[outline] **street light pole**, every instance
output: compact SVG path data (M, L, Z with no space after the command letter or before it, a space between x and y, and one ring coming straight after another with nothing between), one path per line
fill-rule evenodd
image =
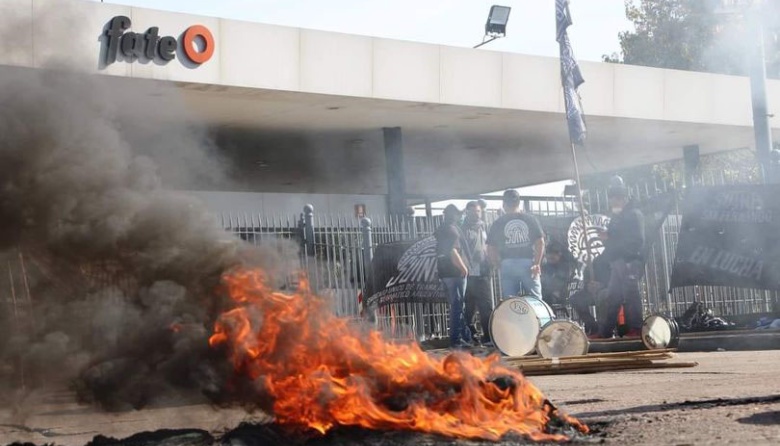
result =
M772 183L777 180L774 176L774 169L771 164L772 136L769 118L768 104L766 88L766 64L764 40L763 11L762 2L758 0L750 12L750 27L754 33L754 47L751 55L750 72L751 95L752 103L754 134L757 157L761 165L764 183Z

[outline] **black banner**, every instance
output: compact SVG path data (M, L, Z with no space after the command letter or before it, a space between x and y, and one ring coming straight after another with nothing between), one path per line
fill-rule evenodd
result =
M372 263L372 286L366 303L368 307L382 306L394 303L447 302L445 291L438 278L436 255L436 241L433 235L419 240L390 243L378 246L375 251Z
M683 217L671 283L672 288L693 285L727 286L773 290L780 290L780 186L727 186L694 188L687 194L684 204Z

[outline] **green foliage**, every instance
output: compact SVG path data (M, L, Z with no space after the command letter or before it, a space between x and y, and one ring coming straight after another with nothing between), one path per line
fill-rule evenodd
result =
M603 55L603 61L663 68L711 72L738 75L746 75L748 64L747 56L755 47L755 32L750 28L751 20L743 14L732 13L726 14L718 13L719 0L626 0L626 17L634 23L635 31L624 31L619 34L621 54ZM780 77L780 40L778 36L778 25L780 14L780 1L765 2L764 20L768 75L772 77Z
M634 25L635 30L618 33L622 52L603 56L603 61L672 69L711 72L736 75L746 75L749 67L749 56L756 46L756 32L749 26L757 22L744 14L719 14L720 0L625 0L626 16ZM702 156L698 174L702 182L755 183L761 181L761 169L753 151L738 150ZM586 188L604 188L614 174L620 174L629 185L653 183L672 185L683 185L685 172L682 159L595 175L583 180ZM780 77L780 0L767 0L762 18L765 31L765 45L768 77Z

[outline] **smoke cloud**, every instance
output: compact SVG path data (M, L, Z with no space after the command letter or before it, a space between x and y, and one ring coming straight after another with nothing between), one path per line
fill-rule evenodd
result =
M28 389L54 381L70 382L81 399L115 411L173 400L199 398L219 391L224 357L215 358L207 343L209 332L222 303L216 290L221 274L235 265L250 263L267 269L273 277L286 277L280 252L290 252L278 244L278 250L250 247L220 228L198 200L171 189L207 189L227 183L229 165L224 162L204 126L189 118L176 89L155 83L81 74L57 65L46 69L4 68L0 81L0 226L0 296L9 310L0 314L0 362L12 366L0 368L0 395L25 385Z

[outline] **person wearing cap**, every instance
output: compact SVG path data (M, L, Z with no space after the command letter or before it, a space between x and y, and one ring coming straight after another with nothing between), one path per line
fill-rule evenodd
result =
M499 275L502 292L502 300L512 296L519 296L521 291L541 300L542 294L540 278L541 272L541 264L545 250L544 234L538 220L533 216L522 212L520 205L521 200L519 193L511 188L503 193L503 209L505 213L493 223L488 235L488 254L494 266L499 267Z
M493 309L491 270L487 257L487 237L486 224L484 223L482 209L477 201L470 201L465 207L465 218L461 227L470 261L468 283L465 295L465 319L469 326L473 339L477 333L476 327L471 325L477 312L479 313L479 319L482 331L482 336L479 340L484 344L490 344L489 322Z
M451 204L444 209L444 221L434 234L436 241L437 269L439 277L445 289L450 307L449 333L451 348L468 348L471 344L471 333L465 320L464 314L465 296L469 272L468 267L468 261L466 244L459 226L462 213L457 207Z
M621 305L624 309L627 336L640 336L643 322L642 313L642 301L639 285L644 266L644 251L645 241L644 216L631 199L621 177L613 177L608 193L612 216L606 232L599 235L604 241L605 248L602 255L611 267L607 291L606 317L600 322L599 336L603 338L612 338L615 329Z

